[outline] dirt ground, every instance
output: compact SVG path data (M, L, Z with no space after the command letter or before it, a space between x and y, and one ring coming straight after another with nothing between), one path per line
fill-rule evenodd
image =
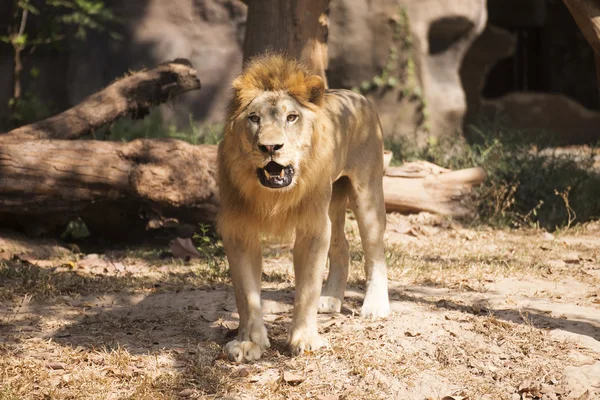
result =
M50 243L34 242L0 232L0 399L328 399L600 399L600 222L552 234L539 230L496 230L484 227L469 227L426 214L407 217L389 214L387 236L392 316L380 321L362 321L358 316L363 294L362 254L354 221L347 228L352 247L352 271L344 309L340 315L320 315L320 329L329 347L292 359L284 346L294 290L289 246L270 246L265 255L264 288L265 318L273 347L255 364L234 365L223 357L221 348L235 333L237 321L233 295L222 254L200 260L184 261L171 258L167 249L108 250L101 254L81 254Z

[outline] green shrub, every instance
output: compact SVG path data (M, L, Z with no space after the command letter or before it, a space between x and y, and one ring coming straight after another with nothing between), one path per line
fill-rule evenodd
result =
M133 120L124 118L117 121L110 127L106 128L95 136L113 141L123 141L127 142L137 139L171 138L181 140L193 144L218 144L222 137L223 123L201 124L196 123L190 116L189 121L189 125L183 129L177 127L176 123L163 121L158 109L154 108L147 117L141 120Z
M398 160L423 159L451 169L457 169L480 166L487 171L486 182L475 190L474 198L481 222L494 225L515 227L534 226L552 230L568 227L575 223L581 223L600 218L600 170L593 167L594 161L590 151L590 157L576 156L572 154L554 155L549 152L540 152L530 139L530 135L479 119L467 128L465 134L469 142L457 135L449 135L438 140L430 140L429 144L423 151L414 151L402 143L389 146Z

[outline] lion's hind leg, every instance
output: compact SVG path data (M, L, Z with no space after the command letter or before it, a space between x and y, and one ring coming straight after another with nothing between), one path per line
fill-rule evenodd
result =
M350 183L348 177L342 177L333 184L333 191L329 211L332 232L328 255L330 263L328 276L322 290L319 306L319 312L324 313L340 313L349 271L350 258L349 260L349 245L344 232L345 225L346 211L348 200L348 192L350 188Z
M388 291L387 268L385 263L384 244L384 237L386 218L381 174L381 170L372 172L378 175L362 179L359 183L352 181L353 195L351 205L356 216L364 252L365 263L364 267L366 276L366 293L361 312L362 318L375 318L388 316L390 309Z

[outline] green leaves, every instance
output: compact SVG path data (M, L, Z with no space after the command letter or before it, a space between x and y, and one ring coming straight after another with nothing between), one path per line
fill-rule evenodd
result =
M14 47L18 47L21 48L25 47L28 43L27 39L29 35L25 34L20 34L22 35L15 35L11 37L11 41Z
M111 10L105 7L104 1L92 0L48 0L47 4L56 8L63 9L63 13L55 17L56 22L65 26L71 25L76 27L76 31L74 35L77 39L83 40L86 38L88 30L104 31L106 23L113 21L115 18ZM118 39L119 35L111 31L112 39Z
M37 15L39 14L39 9L32 5L30 0L19 0L17 3L17 7Z
M18 9L14 16L12 34L0 35L0 41L11 44L16 48L22 49L26 47L53 43L62 40L69 34L80 40L85 40L89 31L105 31L108 23L115 22L116 18L110 9L106 7L104 1L96 0L46 0L40 8L35 7L30 0L18 0L16 4ZM38 16L40 31L36 36L31 38L24 32L28 19L33 15ZM108 34L115 40L122 39L118 33L109 30Z

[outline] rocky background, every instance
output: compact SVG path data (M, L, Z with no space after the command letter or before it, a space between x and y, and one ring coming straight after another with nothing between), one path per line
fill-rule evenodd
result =
M465 0L458 2L439 0L331 0L329 16L329 64L327 72L330 87L360 89L376 104L389 142L409 142L421 147L433 138L462 131L465 124L482 116L532 134L542 131L551 133L564 144L596 142L599 137L596 128L600 122L599 101L593 53L561 0ZM239 0L109 0L108 5L121 22L112 28L122 35L122 40L114 40L104 33L91 32L86 42L71 40L60 48L42 47L24 57L25 71L40 70L35 78L24 73L24 90L36 94L49 112L58 112L75 104L128 71L151 66L180 56L189 59L197 69L203 89L178 98L174 103L161 109L162 119L189 126L190 116L199 123L218 123L223 118L230 82L241 70L246 8ZM0 88L0 131L8 129L8 102L11 94L12 54L9 45L0 45ZM0 2L0 30L8 23L8 1Z

